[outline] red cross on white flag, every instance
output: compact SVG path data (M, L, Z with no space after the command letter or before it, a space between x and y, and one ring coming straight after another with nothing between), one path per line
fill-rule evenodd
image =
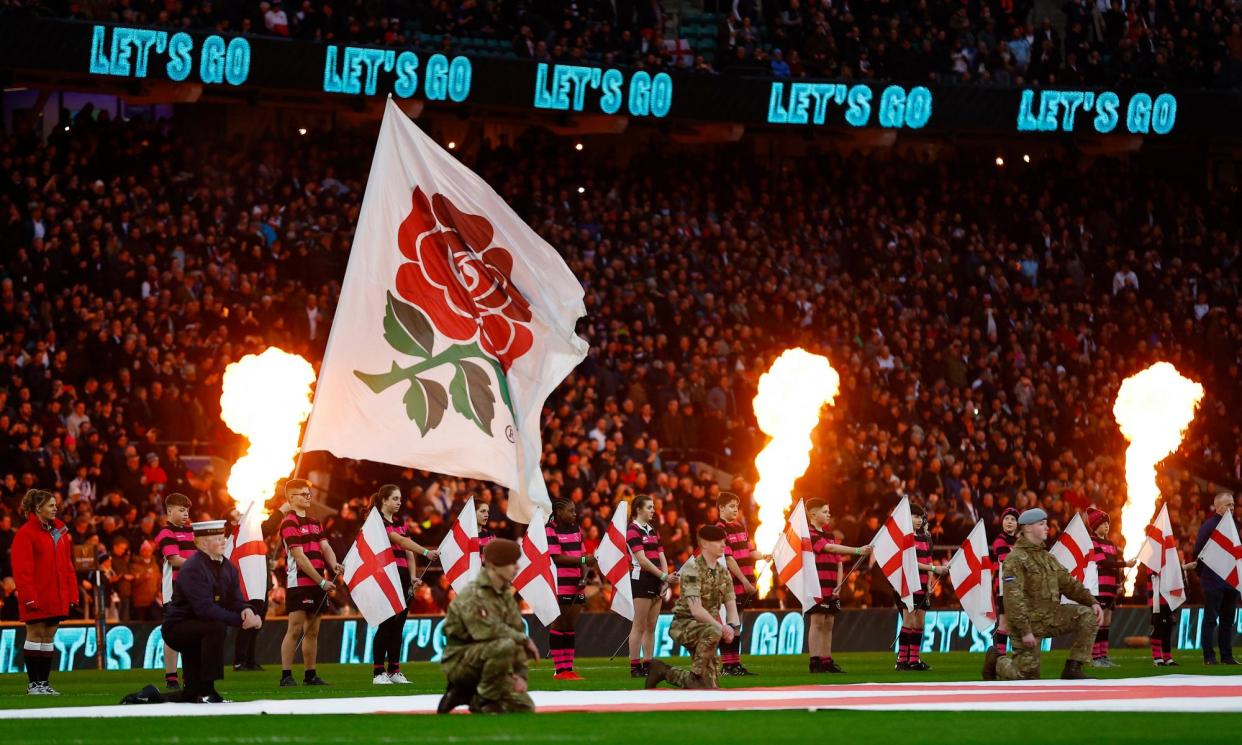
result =
M449 532L439 547L440 562L445 574L454 590L459 593L477 576L481 569L481 560L474 498L470 497L466 502Z
M344 560L344 579L354 604L366 619L369 625L376 626L401 611L405 606L404 589L395 563L396 559L388 533L377 509L372 508L356 540Z

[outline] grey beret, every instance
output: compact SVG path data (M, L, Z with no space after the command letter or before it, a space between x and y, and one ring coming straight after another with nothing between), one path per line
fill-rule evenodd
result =
M1021 513L1018 519L1019 526L1031 525L1047 519L1048 515L1045 511L1039 508L1032 508Z

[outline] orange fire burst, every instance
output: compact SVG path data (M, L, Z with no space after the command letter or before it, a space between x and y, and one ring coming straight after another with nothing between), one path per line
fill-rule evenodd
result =
M316 378L313 368L304 358L270 346L261 355L248 355L226 367L223 377L223 389L221 399L221 418L228 427L249 440L247 452L232 466L227 486L239 513L245 514L253 505L252 519L265 517L264 503L273 495L278 481L292 472L299 446L300 428L312 409L311 386Z
M758 548L766 553L776 544L784 524L785 512L790 505L794 484L808 469L812 445L811 434L819 422L821 408L832 403L839 390L840 378L826 357L810 353L800 348L787 349L760 378L753 405L759 427L772 438L755 459L759 477L754 494L759 511L755 540ZM772 578L767 561L757 564L758 588L761 596L766 596L771 587Z
M1123 435L1129 443L1126 453L1127 500L1122 512L1121 526L1127 552L1134 554L1143 546L1146 527L1154 515L1159 490L1156 481L1156 465L1180 447L1186 429L1194 418L1196 410L1205 394L1203 386L1182 376L1172 364L1160 362L1122 381L1112 412ZM1127 592L1132 591L1137 571L1132 569L1127 572L1125 585Z

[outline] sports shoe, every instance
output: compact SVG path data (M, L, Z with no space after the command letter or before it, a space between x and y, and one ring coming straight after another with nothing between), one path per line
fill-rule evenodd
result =
M213 692L201 698L200 703L207 703L216 704L223 703L233 703L232 701L224 698L217 692L213 691Z
M906 671L910 669L910 663L903 661L899 661L894 665L894 670L899 671Z
M165 691L181 691L182 687L177 680L170 680L172 681L165 680Z
M28 683L27 695L60 695L47 683L41 682Z
M1174 659L1169 659L1164 661L1164 666L1169 667L1180 666Z
M579 681L584 679L574 671L571 670L555 674L554 673L553 680L570 681Z
M845 673L845 671L841 668L833 661L829 661L823 664L824 672L833 673Z
M304 678L303 685L314 686L325 686L330 685L316 674L313 678L305 679Z
M912 671L928 671L932 669L930 665L924 661L918 660L919 661L912 662L908 664L908 669Z
M642 663L641 670L642 670L643 678L650 674L652 661L647 661Z
M376 674L373 679L373 685L390 685L394 683L387 674L383 673Z
M756 676L756 674L750 671L741 663L737 663L734 667L735 671L735 675L740 676Z
M1104 657L1104 661L1107 665L1107 667L1112 668L1119 668L1122 666L1109 658L1111 657Z
M298 685L295 679L291 675L287 675L281 677L279 685L281 687L295 687Z
M1225 665L1238 665L1242 664L1233 657L1221 658L1220 664Z
M737 670L737 665L734 664L722 665L721 675L732 677L742 675Z
M411 684L411 683L402 672L398 671L394 673L388 674L389 681L394 684Z
M1094 668L1106 668L1110 667L1108 661L1104 658L1097 658L1092 660L1090 664Z
M646 674L643 669L643 665L639 665L630 668L630 678L645 678Z
M1162 667L1166 664L1164 660L1162 659L1155 659L1157 660L1153 660L1153 665L1157 667Z

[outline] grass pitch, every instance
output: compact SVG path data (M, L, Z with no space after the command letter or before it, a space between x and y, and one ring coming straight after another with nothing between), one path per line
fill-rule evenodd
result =
M1240 718L1237 714L961 713L806 711L576 713L497 717L380 716L372 715L212 717L177 720L168 718L0 721L0 743L123 745L198 743L471 743L512 742L617 745L706 742L803 745L829 739L869 738L875 742L998 745L1005 743L1165 743L1174 739L1197 743L1236 743ZM778 686L875 682L946 682L978 680L982 656L959 653L927 655L933 670L922 674L894 672L892 653L846 654L838 659L848 674L808 677L805 657L746 658L756 677L721 679L724 687ZM369 665L320 665L319 672L332 686L311 688L277 688L278 669L249 673L229 673L218 688L231 700L410 695L443 691L443 680L436 665L418 662L403 667L413 686L373 686ZM118 703L122 696L147 684L162 684L160 671L80 671L52 675L61 697L26 697L24 675L0 675L0 709L90 706ZM611 690L641 688L641 681L630 679L625 660L582 659L576 667L586 680L574 684L551 680L550 662L542 661L530 676L533 689ZM1137 677L1167 672L1228 675L1242 668L1203 667L1191 655L1182 655L1184 666L1167 671L1154 667L1144 652L1118 651L1114 656L1122 668L1090 671L1099 678ZM1045 656L1045 678L1059 673L1065 654L1055 653Z

